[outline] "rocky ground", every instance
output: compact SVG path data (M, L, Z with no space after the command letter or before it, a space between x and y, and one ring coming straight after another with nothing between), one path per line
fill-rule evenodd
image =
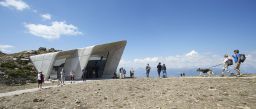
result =
M81 109L88 108L102 108L106 109L109 108L113 109L122 108L135 108L139 109L144 108L150 108L154 109L158 108L167 109L174 109L193 108L197 109L202 108L206 109L210 108L229 109L227 108L250 109L256 109L256 78L209 78L205 78L178 78L156 79L134 79L112 80L98 80L60 87L47 89L40 91L13 96L0 98L0 108L21 108L25 109L36 108L57 108L55 109L64 108L68 109L73 108Z

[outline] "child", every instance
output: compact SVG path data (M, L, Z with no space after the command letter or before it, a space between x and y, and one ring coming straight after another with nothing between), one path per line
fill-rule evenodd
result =
M223 66L224 64L223 68L221 77L222 76L223 78L224 74L225 70L226 72L230 73L230 70L228 70L228 67L233 64L233 60L230 58L229 57L226 53L224 56Z

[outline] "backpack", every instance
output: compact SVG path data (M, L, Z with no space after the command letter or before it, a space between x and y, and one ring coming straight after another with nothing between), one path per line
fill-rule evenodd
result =
M240 54L240 62L244 63L243 62L247 59L246 58L245 54Z
M233 60L232 59L228 59L226 62L228 66L233 65Z

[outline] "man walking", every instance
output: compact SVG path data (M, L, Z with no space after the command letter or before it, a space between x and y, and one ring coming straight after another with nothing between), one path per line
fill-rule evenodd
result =
M161 63L160 61L157 67L158 76L160 79L160 75L162 68Z
M237 76L240 76L240 69L241 61L240 57L239 50L234 50L234 55L231 56L233 57L235 64L235 68L234 68L237 72Z

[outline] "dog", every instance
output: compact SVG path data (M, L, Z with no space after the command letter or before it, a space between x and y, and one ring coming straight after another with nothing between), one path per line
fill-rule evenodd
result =
M207 68L199 68L198 67L197 72L200 72L199 76L202 76L202 72L204 74L206 74L207 72L208 76L212 76L214 74L212 70L213 69Z

